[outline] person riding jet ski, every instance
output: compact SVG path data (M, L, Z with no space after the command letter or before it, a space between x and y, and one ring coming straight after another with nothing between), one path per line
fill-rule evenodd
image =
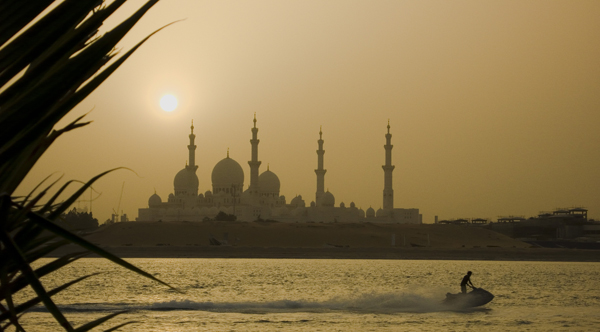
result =
M474 287L470 279L472 272L470 271L468 271L466 275L463 278L460 285L461 285L461 291L464 295L467 292L466 287L468 284L471 288L475 288Z

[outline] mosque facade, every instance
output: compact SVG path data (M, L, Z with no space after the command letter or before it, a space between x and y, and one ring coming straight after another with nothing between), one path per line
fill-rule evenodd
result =
M307 204L300 194L287 203L285 196L280 195L280 181L277 175L268 169L259 175L259 170L261 163L258 159L258 132L256 116L254 116L251 142L250 181L248 187L244 190L244 171L240 164L230 157L228 151L226 157L215 165L211 173L212 189L199 194L199 181L196 172L198 167L195 162L195 140L194 127L192 122L188 148L189 154L189 163L174 176L174 190L165 202L156 192L148 199L148 207L139 209L137 221L201 221L214 219L220 212L230 215L235 215L239 221L272 220L284 222L370 222L405 223L422 224L422 216L416 208L405 209L401 208L394 208L392 181L392 173L395 167L392 163L392 151L390 127L388 120L385 150L383 206L376 211L371 207L365 211L357 207L353 201L347 207L343 202L335 207L335 197L329 190L325 191L324 142L320 129L317 154L318 158L316 173L316 191L315 200Z

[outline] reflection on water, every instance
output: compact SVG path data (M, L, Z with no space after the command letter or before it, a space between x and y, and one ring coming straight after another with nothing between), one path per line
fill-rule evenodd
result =
M484 328L489 331L522 330L536 331L559 330L594 330L600 323L600 263L592 263L453 261L247 259L133 259L129 260L186 293L180 294L99 259L83 259L57 274L43 278L48 288L87 273L106 272L87 280L56 297L57 302L74 324L81 324L111 312L125 309L133 311L115 319L104 328L129 320L140 321L121 330L126 331L280 331L301 331L318 329L322 331L371 330L375 331L412 330L440 331ZM447 292L459 292L459 283L467 269L473 271L472 283L491 291L496 297L491 303L481 308L462 310L451 310L440 303ZM27 325L39 330L56 330L52 319L43 308L39 307L28 314Z

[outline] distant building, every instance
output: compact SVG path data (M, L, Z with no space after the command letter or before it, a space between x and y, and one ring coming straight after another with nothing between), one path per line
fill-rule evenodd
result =
M526 218L523 216L514 216L498 217L497 222L490 224L490 228L494 230L516 238L542 240L565 239L571 239L585 237L597 237L600 232L595 231L599 229L597 224L588 220L587 213L587 209L580 207L563 208L550 212L540 212L537 217Z
M165 203L156 192L149 198L148 207L139 209L138 221L199 221L212 219L220 212L237 216L237 220L250 221L261 219L271 219L284 222L380 222L421 224L423 219L418 209L408 209L394 208L392 182L392 172L395 166L391 165L392 153L390 126L388 121L385 150L383 207L375 211L372 207L365 211L359 208L352 201L347 207L343 202L335 207L335 197L329 190L325 191L324 144L322 129L319 133L317 169L315 171L317 180L315 199L307 206L302 196L296 196L288 204L285 197L280 194L280 179L267 166L267 170L259 175L259 170L261 163L258 159L258 130L256 116L253 121L251 145L250 180L248 188L244 189L244 173L240 164L230 157L228 151L227 156L215 165L211 175L212 189L199 194L199 182L196 172L195 152L196 148L193 122L189 139L189 163L174 177L174 192L169 195Z

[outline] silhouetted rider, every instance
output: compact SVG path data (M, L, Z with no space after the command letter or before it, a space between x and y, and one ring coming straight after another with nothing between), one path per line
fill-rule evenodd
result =
M464 295L466 292L466 286L468 285L473 288L475 288L470 280L472 273L471 271L468 271L466 275L463 278L461 282L461 291Z

